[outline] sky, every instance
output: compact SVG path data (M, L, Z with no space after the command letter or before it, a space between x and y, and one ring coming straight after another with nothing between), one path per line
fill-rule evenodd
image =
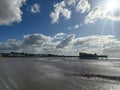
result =
M120 32L119 27L120 29L120 1L118 0L0 0L0 52L16 52L37 53L49 54L70 55L77 55L80 53L78 52L92 53L105 54L110 56L111 57L116 57L120 58L120 35L119 37Z

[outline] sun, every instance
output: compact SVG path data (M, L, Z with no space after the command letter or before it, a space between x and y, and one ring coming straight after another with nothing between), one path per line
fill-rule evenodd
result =
M117 8L118 2L117 0L109 0L109 2L107 2L106 9L108 12L113 11Z

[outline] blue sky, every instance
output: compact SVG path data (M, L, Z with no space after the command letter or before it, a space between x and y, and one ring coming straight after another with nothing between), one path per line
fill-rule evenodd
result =
M53 53L61 54L66 53L71 55L75 55L79 53L80 51L90 53L108 54L112 57L119 57L120 45L120 35L119 37L120 32L119 27L120 29L120 12L119 14L120 6L120 1L118 0L0 0L0 14L1 12L0 19L0 52L7 52L14 51L23 52L44 53ZM114 52L114 55L111 54Z

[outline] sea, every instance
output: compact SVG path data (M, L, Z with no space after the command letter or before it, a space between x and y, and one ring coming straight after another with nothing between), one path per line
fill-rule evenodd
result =
M97 60L83 60L76 58L48 57L43 58L39 58L19 57L13 57L7 58L3 57L1 58L0 59L0 90L120 90L120 59L107 59L101 60L103 59Z

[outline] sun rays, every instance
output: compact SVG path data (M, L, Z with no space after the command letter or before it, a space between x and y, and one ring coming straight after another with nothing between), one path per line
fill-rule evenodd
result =
M109 12L113 12L116 8L117 10L118 5L118 1L116 0L109 0L109 2L107 2L106 6L106 10Z

